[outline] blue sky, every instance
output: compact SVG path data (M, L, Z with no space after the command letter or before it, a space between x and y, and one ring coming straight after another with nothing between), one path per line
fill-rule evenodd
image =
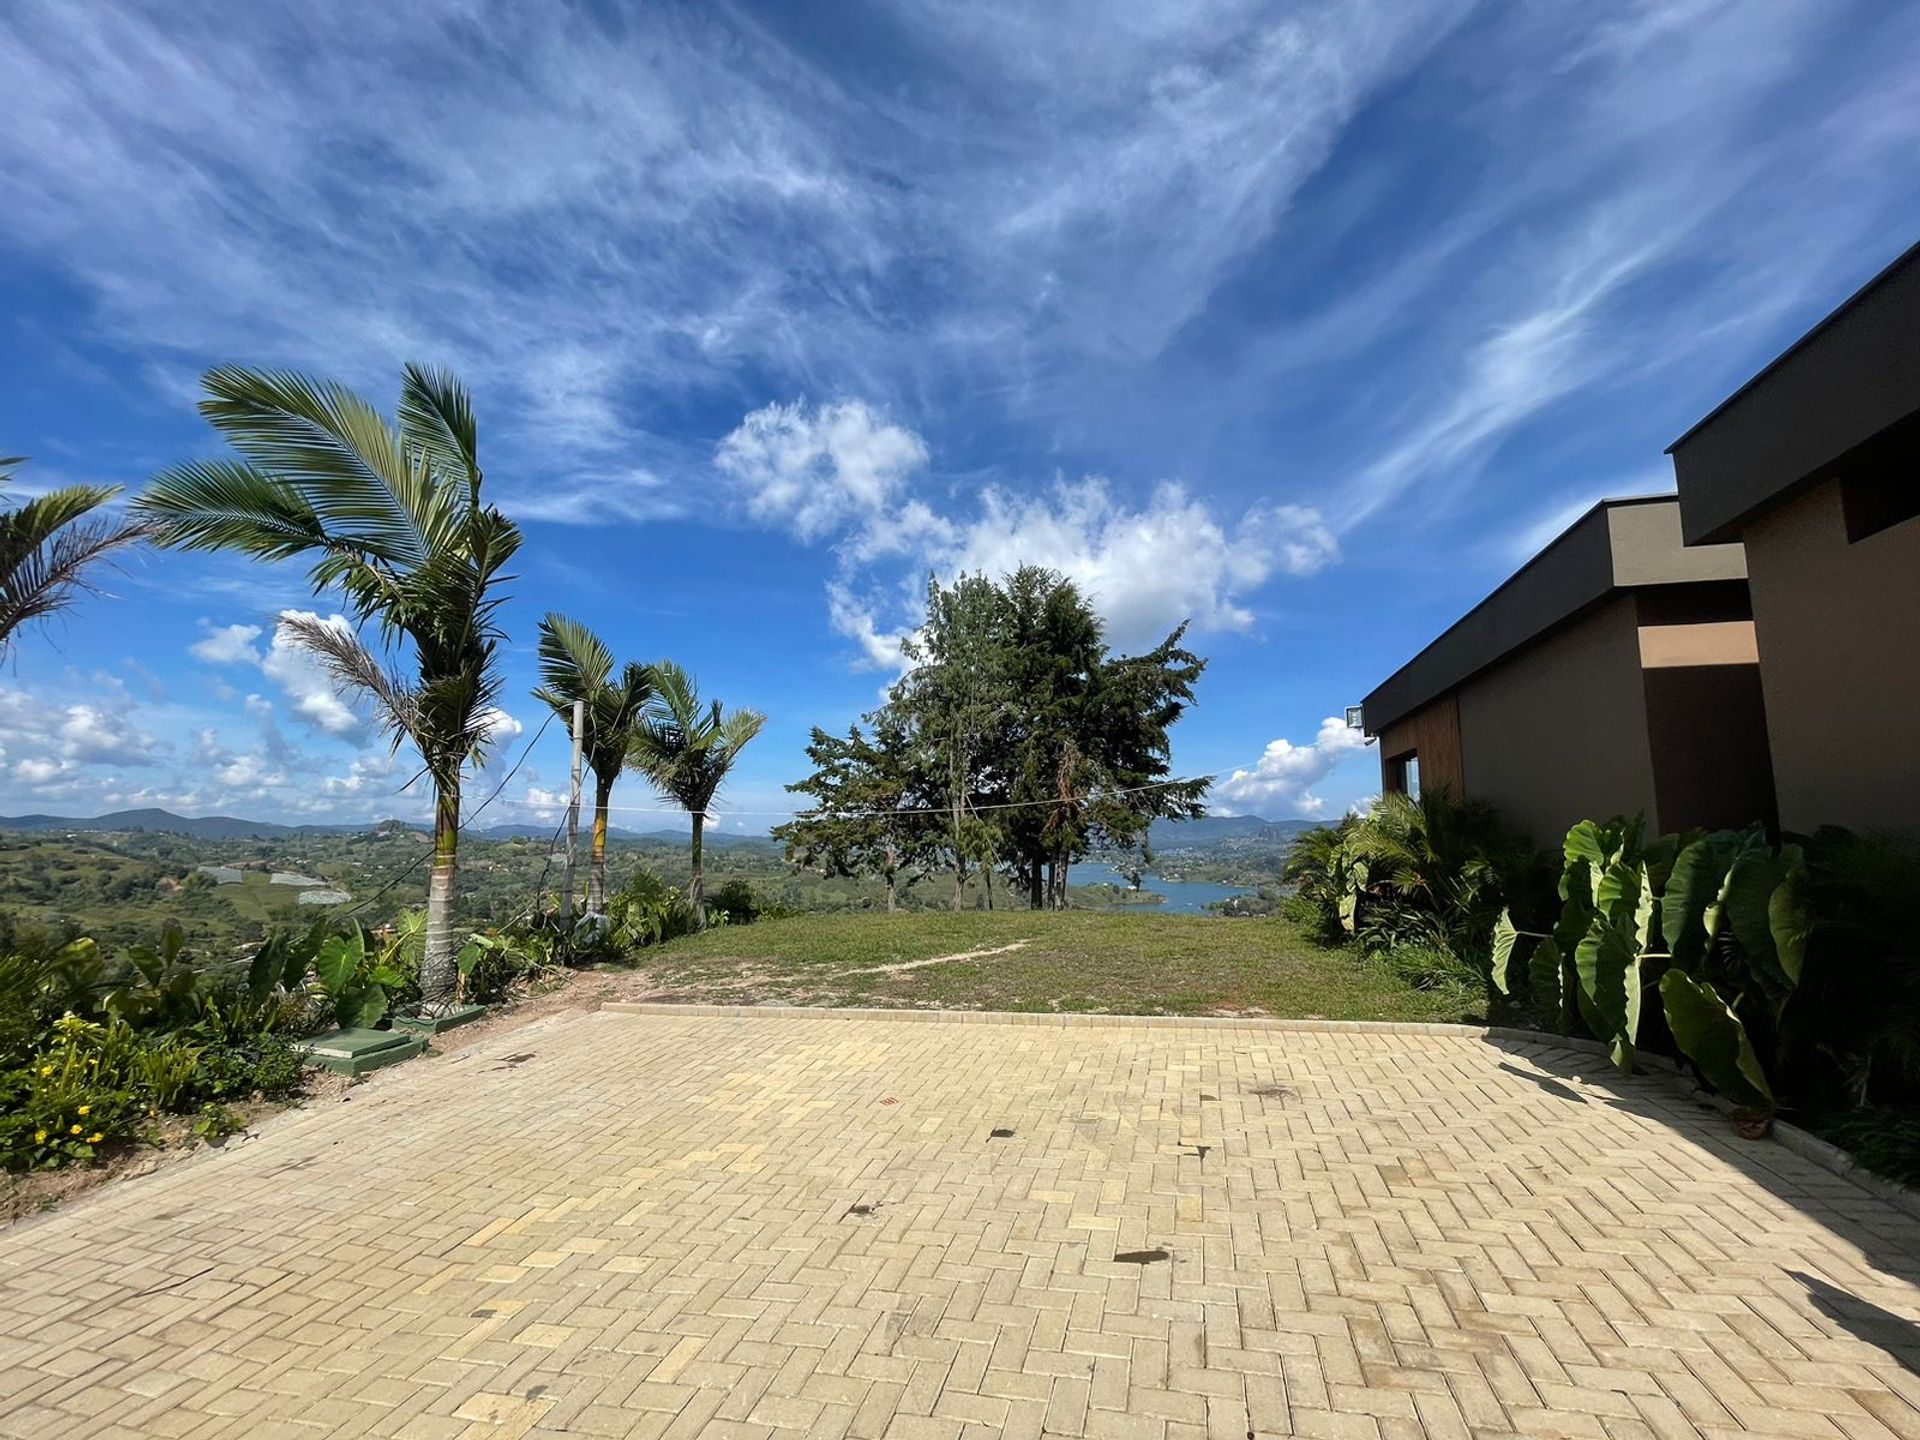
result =
M390 407L403 361L451 364L476 391L489 488L529 534L506 619L515 643L490 790L535 733L531 647L538 615L556 607L595 625L623 656L681 658L709 692L772 717L724 798L728 829L762 829L786 805L809 726L843 727L876 700L927 573L1050 563L1089 587L1120 646L1146 645L1184 618L1211 665L1175 746L1181 773L1227 772L1215 802L1272 816L1334 813L1377 787L1375 756L1327 718L1360 697L1596 497L1671 488L1663 446L1920 233L1920 7L1861 3L1148 3L905 0L886 5L117 4L22 3L0 10L0 452L29 454L23 489L82 479L140 486L158 467L214 448L193 407L198 372L216 362L298 367L344 380ZM166 553L134 558L72 616L26 638L0 685L0 811L87 813L133 805L323 821L425 813L358 716L273 636L284 609L333 610L293 569ZM480 822L547 819L567 763L556 726ZM615 797L635 829L668 823L634 781Z

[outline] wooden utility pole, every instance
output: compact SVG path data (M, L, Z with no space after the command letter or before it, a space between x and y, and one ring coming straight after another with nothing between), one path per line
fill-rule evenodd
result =
M562 927L570 927L573 917L577 859L577 836L582 793L584 722L584 699L574 699L572 711L572 748L570 797L566 825L567 835L565 877L561 913Z

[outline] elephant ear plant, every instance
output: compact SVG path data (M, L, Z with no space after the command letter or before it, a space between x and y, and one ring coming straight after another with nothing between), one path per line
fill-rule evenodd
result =
M1762 828L1669 836L1646 843L1639 820L1583 821L1567 834L1560 891L1563 912L1550 934L1519 930L1503 911L1494 935L1492 980L1502 996L1526 995L1566 1034L1575 1015L1608 1046L1616 1066L1631 1071L1646 1007L1654 995L1674 1042L1714 1088L1744 1108L1771 1113L1777 1102L1762 1056L1772 1050L1785 1008L1799 982L1812 921L1807 901L1807 870L1798 845L1772 846Z

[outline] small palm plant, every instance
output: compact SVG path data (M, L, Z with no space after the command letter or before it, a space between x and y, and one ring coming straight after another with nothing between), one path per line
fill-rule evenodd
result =
M595 809L590 851L586 913L594 916L605 912L606 848L610 797L648 703L653 697L653 674L647 666L629 661L616 675L614 658L608 647L584 625L556 612L547 614L540 624L539 661L543 684L532 693L570 723L574 701L584 702L583 755L595 778Z
M91 591L86 572L107 553L137 541L145 533L142 525L112 518L86 518L120 493L118 486L72 485L32 498L11 511L0 512L0 660L10 656L15 632L26 623L51 616L68 607L80 593ZM25 461L20 457L0 458L0 486L13 479L14 468Z
M655 692L631 744L627 763L644 775L663 795L687 810L691 818L691 876L688 895L696 930L705 928L703 834L707 811L739 754L761 730L767 717L753 710L724 711L719 700L703 705L693 678L675 662L663 661L653 667Z
M238 457L193 461L161 473L134 505L162 545L237 552L268 562L312 555L310 578L316 593L337 591L358 625L377 625L381 641L410 646L413 677L387 666L348 626L289 614L279 622L291 638L315 655L342 691L370 697L394 747L412 743L435 790L434 847L420 988L430 1011L450 1003L456 988L455 882L462 774L487 744L499 679L496 666L500 572L520 545L521 533L497 508L482 503L475 418L465 389L447 372L408 365L404 370L396 425L346 388L297 374L223 366L206 374L201 412L238 452Z

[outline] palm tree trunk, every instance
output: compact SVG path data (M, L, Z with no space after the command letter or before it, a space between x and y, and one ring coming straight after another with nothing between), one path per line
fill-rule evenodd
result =
M596 915L604 913L606 884L606 850L610 797L613 779L596 777L595 811L591 838L586 913Z
M460 795L458 781L437 788L436 797L433 859L428 892L426 937L420 976L423 1012L430 1015L444 1013L454 1003L457 980L457 941L454 910Z
M691 848L691 872L689 888L689 902L693 912L695 932L705 930L707 921L704 897L703 844L704 810L693 810L691 814L692 829Z

